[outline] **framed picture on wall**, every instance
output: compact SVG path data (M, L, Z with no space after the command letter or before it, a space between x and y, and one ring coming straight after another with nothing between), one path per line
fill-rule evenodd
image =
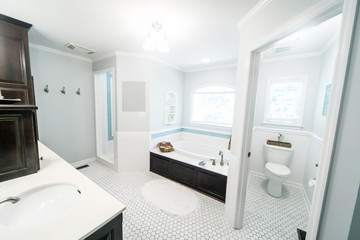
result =
M323 106L322 115L326 116L327 115L327 111L329 102L329 99L331 91L331 84L327 84L329 85L326 85L325 93L324 102Z

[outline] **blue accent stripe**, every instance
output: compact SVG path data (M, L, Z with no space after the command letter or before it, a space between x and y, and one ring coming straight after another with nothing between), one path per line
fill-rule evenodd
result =
M209 136L222 138L229 139L230 139L230 134L225 134L210 132L206 131L198 130L184 128L180 128L175 130L165 131L160 133L152 134L151 137L152 139L168 135L180 132L187 132L197 134L205 135Z
M111 87L112 73L110 73L108 72L106 76L107 84L107 111L108 129L108 139L109 141L114 139L112 131L112 122L111 105Z
M195 130L191 129L183 128L183 131L186 132L197 134L205 135L215 137L221 138L230 139L230 134L224 134L211 132L199 130Z
M172 134L180 132L182 132L182 128L178 128L180 129L176 129L172 130L159 133L152 134L151 136L152 140L154 138L156 138Z

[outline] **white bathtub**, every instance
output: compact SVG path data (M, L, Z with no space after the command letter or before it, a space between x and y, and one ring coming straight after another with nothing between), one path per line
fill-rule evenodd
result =
M202 160L204 160L217 159L217 163L220 159L219 151L223 151L224 158L225 164L229 161L230 151L222 148L203 144L199 143L184 141L173 142L172 144L174 148L174 151L188 156Z

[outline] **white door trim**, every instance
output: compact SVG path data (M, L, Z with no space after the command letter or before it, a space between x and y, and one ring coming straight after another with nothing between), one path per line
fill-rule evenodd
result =
M228 200L234 199L227 207L227 215L234 228L241 228L243 224L247 181L249 160L247 156L251 148L251 144L257 82L257 71L259 64L259 51L285 36L303 27L316 24L335 15L343 10L343 17L339 42L338 53L333 76L333 85L327 117L327 121L321 157L319 164L319 170L317 174L317 183L315 188L308 229L307 239L316 239L325 192L337 124L349 54L356 10L357 0L328 0L319 2L304 13L292 20L288 22L248 47L240 49L239 56L238 72L238 81L236 102L238 110L234 117L233 139L237 145L234 152L236 159L233 166L229 171L234 172L235 177L232 181L237 184L230 187L228 183L227 196Z

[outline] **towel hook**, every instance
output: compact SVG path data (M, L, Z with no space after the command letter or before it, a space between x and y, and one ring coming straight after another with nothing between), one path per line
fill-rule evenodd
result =
M78 88L78 90L76 92L77 95L81 95L80 88Z
M65 87L63 87L61 91L61 93L65 95L66 94Z
M49 93L49 89L48 85L45 85L44 91L45 93Z

